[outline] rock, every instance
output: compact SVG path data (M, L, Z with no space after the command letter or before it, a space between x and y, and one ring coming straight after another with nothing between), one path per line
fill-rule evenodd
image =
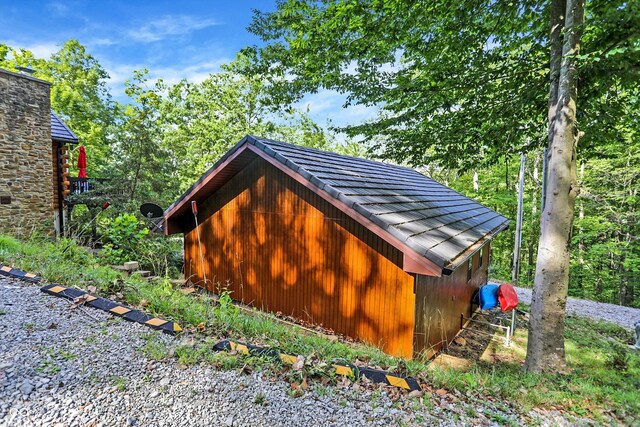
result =
M160 379L159 385L163 387L169 386L171 382L169 378L170 377L164 377L161 381Z
M135 426L137 423L137 419L133 417L129 416L127 419L128 425L131 426Z
M27 396L31 394L33 391L35 387L34 386L29 380L25 380L22 384L19 389L22 394Z
M465 338L461 337L456 337L454 340L455 343L461 346L466 346L467 343Z
M231 427L229 426L233 426L234 421L234 417L231 415L226 418L224 422L225 425Z
M132 261L128 262L125 262L123 265L124 269L128 271L133 271L138 269L139 267L139 263L136 261Z

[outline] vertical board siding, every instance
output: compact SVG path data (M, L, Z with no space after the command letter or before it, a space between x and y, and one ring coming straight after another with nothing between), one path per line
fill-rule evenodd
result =
M483 262L480 266L480 250L472 256L471 260L473 267L472 278L468 282L468 262L463 263L449 276L443 276L439 278L421 275L416 275L416 290L415 323L416 327L414 341L414 347L416 355L422 358L428 358L452 340L460 329L461 323L461 315L468 318L471 314L472 300L479 287L487 283L490 244L486 243L483 249Z
M414 277L402 270L402 253L286 174L261 159L256 159L199 206L200 233L208 289L218 293L226 288L234 299L264 310L290 315L380 347L388 353L411 358L413 353L414 317L415 296L413 292ZM185 217L185 273L196 284L203 285L203 268L198 249L196 230L192 219Z
M57 141L52 141L52 173L53 195L54 193L53 202L53 209L56 210L58 209L58 153L59 147Z

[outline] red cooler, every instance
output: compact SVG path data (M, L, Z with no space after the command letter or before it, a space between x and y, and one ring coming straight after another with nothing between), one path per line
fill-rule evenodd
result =
M502 312L510 311L516 308L518 304L518 298L515 289L510 283L506 283L499 286L498 293L498 298L499 302Z

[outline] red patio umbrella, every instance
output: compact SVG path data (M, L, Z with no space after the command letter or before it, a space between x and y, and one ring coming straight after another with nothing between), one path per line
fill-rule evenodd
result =
M86 171L86 155L84 146L80 146L79 148L79 152L77 166L79 170L78 175L79 178L87 178Z

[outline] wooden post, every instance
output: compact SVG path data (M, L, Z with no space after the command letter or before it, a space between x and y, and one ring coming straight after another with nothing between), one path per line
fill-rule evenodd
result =
M516 286L518 283L520 264L520 253L522 237L523 202L524 182L524 172L526 159L524 154L522 154L519 175L518 200L516 227L516 231L514 249L512 280Z

